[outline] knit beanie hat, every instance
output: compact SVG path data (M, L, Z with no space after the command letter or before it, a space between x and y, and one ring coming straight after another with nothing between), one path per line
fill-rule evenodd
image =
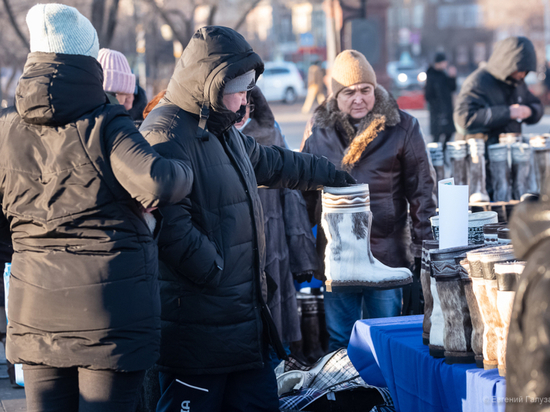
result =
M90 56L97 59L99 48L99 43L97 34L95 29L89 20L85 17L75 8L60 4L50 3L52 4L37 4L30 9L26 17L26 21L30 32L30 46L31 52L40 52Z
M368 83L376 87L377 84L374 70L363 54L355 50L345 50L338 55L334 62L331 73L331 82L332 92L335 98L341 90L356 84L363 83Z
M240 76L237 77L227 82L224 89L224 94L231 94L251 90L255 85L255 75L256 71L253 69Z
M104 75L104 81L103 86L105 91L115 93L119 93L134 94L136 85L136 79L130 68L129 64L125 56L121 53L117 51L105 48L101 48L99 52L98 60L103 69Z
M443 52L437 52L434 58L434 63L439 63L443 61L447 61L446 54Z

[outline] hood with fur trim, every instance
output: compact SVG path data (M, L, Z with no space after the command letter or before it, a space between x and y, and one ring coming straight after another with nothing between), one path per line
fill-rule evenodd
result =
M367 147L378 135L388 127L396 126L401 120L398 106L396 101L386 89L379 85L375 88L375 103L373 108L359 123L357 127L353 125L351 117L345 113L339 110L337 100L333 97L329 99L316 109L313 119L313 123L316 127L325 128L335 128L347 139L348 149L342 161L342 166L347 169L353 168L354 164L358 162L362 154Z

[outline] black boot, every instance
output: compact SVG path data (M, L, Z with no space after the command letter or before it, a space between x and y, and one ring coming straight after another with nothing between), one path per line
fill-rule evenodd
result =
M302 303L302 316L301 327L305 358L309 363L313 363L323 356L324 352L321 346L320 329L318 313L318 305L316 296L310 294L310 297L303 300Z

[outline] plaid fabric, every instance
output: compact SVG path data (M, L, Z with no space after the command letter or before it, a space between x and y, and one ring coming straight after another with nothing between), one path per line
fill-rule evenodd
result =
M315 401L330 392L336 392L353 389L358 387L371 388L378 390L384 400L384 404L373 408L371 412L396 412L388 389L368 385L360 376L347 355L347 349L343 348L336 351L325 364L310 383L307 388L302 388L296 392L284 395L280 399L280 409L287 409L302 410ZM299 370L306 372L316 365L308 367L292 358L288 361L285 360L284 371ZM279 370L284 370L278 367Z

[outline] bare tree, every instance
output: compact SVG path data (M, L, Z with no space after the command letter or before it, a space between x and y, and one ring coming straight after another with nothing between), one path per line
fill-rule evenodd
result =
M14 30L17 36L21 41L26 49L29 51L30 47L29 41L26 37L21 30L14 14L9 0L2 0L6 14L9 20L10 24Z
M120 0L115 0L91 0L91 22L98 34L100 44L104 47L109 47L113 39L118 20L118 11Z

